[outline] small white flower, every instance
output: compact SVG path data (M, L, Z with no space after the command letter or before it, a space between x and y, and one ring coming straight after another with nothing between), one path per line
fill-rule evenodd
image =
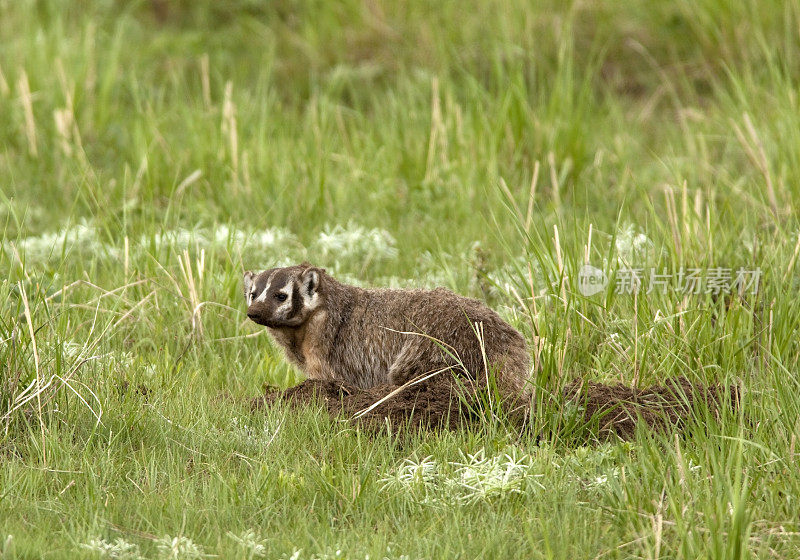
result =
M233 418L231 422L233 434L238 441L245 444L263 447L269 444L275 437L282 427L282 422L276 426L272 426L267 423L260 427L252 427L246 424L240 422L238 418Z
M161 558L172 560L193 559L201 558L205 555L202 546L195 543L187 537L183 536L172 537L166 535L156 541L156 545L159 551Z
M643 233L636 233L633 225L629 224L618 232L615 241L615 245L618 257L625 265L632 265L641 262L647 255L654 245L652 241Z
M502 495L522 492L526 476L537 476L530 472L532 468L529 456L517 457L509 454L487 458L483 449L473 455L467 455L465 463L451 463L457 467L456 473L458 477L448 481L458 500L462 502L471 503Z
M117 538L113 542L109 542L102 538L92 538L86 543L82 543L80 547L96 553L102 558L123 559L127 559L132 560L141 558L138 547L135 543L130 543L121 538Z
M589 479L584 482L586 488L596 490L607 490L610 481L613 481L618 479L620 475L620 469L617 467L613 467L605 472L605 473L590 477ZM580 480L582 477L575 477Z
M119 253L118 249L102 242L96 228L89 221L83 220L76 224L66 227L54 232L50 232L37 236L31 236L20 239L15 242L16 249L26 260L40 262L51 258L60 256L63 250L67 252L74 250L91 253L93 257L104 256L115 256ZM7 254L14 253L9 242L4 242L3 247Z
M276 249L279 250L284 249L288 245L298 245L297 238L292 234L286 230L281 228L270 228L262 231L256 232L250 237L249 244L264 248Z
M430 484L434 482L438 474L438 464L430 457L426 457L416 462L411 459L406 459L404 463L396 472L381 479L385 489L395 486L405 487L408 488L419 485Z
M250 529L238 535L238 536L228 531L227 535L239 544L247 553L249 557L264 557L267 553L266 541L259 536L254 530Z
M303 254L303 249L294 235L282 228L270 228L263 230L246 230L233 228L221 223L212 229L199 227L194 229L178 228L142 236L139 240L140 247L146 250L155 245L156 250L166 247L179 251L190 249L211 249L215 247L236 252L248 252L249 258L268 260L271 266L288 265L293 259L291 253Z
M361 226L350 223L345 227L338 225L326 228L319 234L314 246L326 257L332 255L337 258L357 258L362 260L371 259L381 260L397 258L398 251L395 247L395 241L389 232L381 229L367 229Z
M151 236L146 234L141 236L140 243L141 247L149 248L152 242L156 249L168 246L178 249L186 249L194 245L199 245L204 246L208 244L208 240L202 234L200 230L192 231L182 228L171 230L167 230L156 233Z
M391 475L383 478L384 487L399 487L411 493L422 493L419 502L432 504L471 503L504 495L523 492L526 482L542 475L533 473L532 458L528 455L520 455L515 452L493 457L486 457L484 449L472 455L466 454L461 462L451 462L441 465L429 457L417 462L408 460ZM537 486L542 487L538 482L534 481Z
M247 235L242 231L234 228L232 229L224 224L219 224L208 237L217 245L226 245L229 241L234 245L242 246L245 243Z
M70 364L82 359L90 358L101 362L110 369L114 368L119 369L129 369L133 364L135 359L132 353L126 352L110 352L103 354L89 354L87 351L88 348L86 344L73 341L67 341L61 346L63 358Z
M68 341L63 344L62 349L62 357L71 362L77 359L83 351L85 349L85 345L72 341Z
M158 373L157 365L151 363L143 366L142 371L145 377L149 379L153 379L157 377Z

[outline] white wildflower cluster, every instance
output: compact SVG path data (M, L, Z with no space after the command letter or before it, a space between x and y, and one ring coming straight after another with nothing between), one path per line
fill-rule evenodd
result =
M615 482L619 479L621 470L617 467L613 467L601 474L596 474L583 481L585 488L593 490L605 490L610 482Z
M226 247L232 250L246 251L257 257L271 257L271 266L283 266L308 258L308 252L300 243L296 236L284 228L275 227L262 230L246 230L234 228L222 224L212 228L196 228L192 229L180 228L162 231L153 235L143 235L139 241L141 246L146 247L153 245L157 248L168 247L180 250L193 248ZM387 231L375 228L369 229L349 222L347 226L326 226L312 243L311 248L312 252L324 258L331 257L338 259L381 260L395 258L398 254L393 237Z
M631 266L646 261L649 256L654 246L653 242L643 233L637 233L633 225L629 224L617 232L615 244L618 260L624 265Z
M132 560L142 558L137 544L128 542L121 538L118 538L111 542L108 541L103 538L91 538L88 542L80 544L80 547L95 553L101 558L121 559Z
M345 552L340 549L333 551L324 552L315 554L304 555L302 549L295 549L290 555L285 554L280 558L283 560L335 560L345 558L353 558L352 554L345 556ZM369 554L364 557L365 560L370 560Z
M233 250L252 250L258 252L277 252L282 253L292 249L299 249L300 245L296 237L287 230L280 228L268 228L264 230L244 230L230 227L224 224L220 224L213 228L178 228L140 236L139 244L146 248L154 245L156 249L170 247L177 250L192 249L206 249L214 247L228 247Z
M383 490L399 490L412 496L415 502L426 504L436 504L442 501L445 490L445 483L446 477L441 471L441 465L430 457L426 457L418 461L411 459L406 459L403 464L393 472L386 475L380 481Z
M81 360L85 360L98 361L102 363L109 369L126 370L131 368L135 362L135 358L133 354L129 352L113 352L103 353L91 352L89 348L84 344L72 341L68 341L62 344L62 355L65 362L72 364Z
M72 341L67 341L62 346L62 355L65 360L69 362L73 362L80 358L86 349L85 345Z
M515 450L501 455L489 456L482 449L474 454L462 454L462 461L440 463L428 457L419 461L407 460L393 473L381 479L384 489L397 488L410 492L420 503L458 503L469 504L522 492L528 488L531 482L535 488L544 488L536 479L542 475L534 471L534 461L530 455L520 453Z
M183 536L172 537L166 534L165 536L155 541L156 546L159 552L159 557L165 560L170 560L197 559L206 556L201 545L194 543L190 538Z
M411 490L420 487L435 484L440 475L439 470L439 464L429 456L417 461L410 459L406 459L403 464L395 472L381 480L384 484L384 488L391 487L401 487Z
M267 423L260 427L250 426L239 421L239 418L232 418L231 423L232 433L238 442L262 448L268 445L274 439L281 428L280 423L276 426L272 426Z
M340 261L357 260L361 262L386 260L396 258L398 254L395 240L389 232L376 228L366 228L351 222L346 225L325 226L307 250L300 242L298 238L286 229L278 227L262 229L241 229L222 224L212 227L178 228L143 234L137 239L131 239L129 250L133 256L142 251L158 251L169 248L175 251L221 248L230 252L247 253L250 259L266 261L271 266L285 266L309 258L309 254L329 261L333 271ZM2 248L11 258L17 251L21 258L29 262L45 262L49 259L59 257L63 251L90 254L94 259L111 257L120 258L125 251L123 239L116 239L111 244L103 242L101 233L91 221L84 220L53 232L3 242Z
M131 240L130 251L170 248L179 251L187 249L207 249L221 246L236 251L248 250L258 256L271 258L293 252L302 258L304 250L295 236L283 228L269 228L262 230L242 230L222 224L212 228L175 228L141 235L138 240ZM95 259L108 257L119 258L123 254L124 241L120 238L113 244L104 243L98 230L90 221L82 220L77 224L37 236L25 237L13 242L4 241L2 248L9 256L13 256L15 248L23 259L29 262L43 262L61 255L63 249L67 252L77 251L91 255ZM289 264L291 258L284 263Z
M147 234L141 236L139 240L139 245L143 247L148 247L152 244L157 249L168 246L178 249L184 249L192 247L198 244L202 244L202 240L198 238L197 232L188 229L178 228L180 229L166 230L149 235Z
M7 255L13 256L15 248L23 260L27 262L45 262L52 258L61 256L62 252L69 253L77 251L83 253L90 254L95 257L115 257L119 255L119 250L101 241L101 237L96 227L86 220L82 220L76 224L51 232L19 239L13 242L4 240L3 249Z
M368 229L349 222L347 226L336 225L332 227L328 226L321 231L311 247L323 257L332 257L338 260L358 259L363 261L378 260L389 260L397 257L398 253L394 239L389 232L378 228Z
M529 455L506 454L502 456L486 457L484 449L473 455L466 455L466 460L461 463L452 463L456 468L457 477L446 480L452 493L460 502L471 503L502 496L512 493L521 493L525 488L526 479L531 480L540 488L545 488L533 478L543 476L532 472L532 461Z
M231 532L227 533L228 537L235 541L243 550L248 558L259 557L265 557L267 554L266 540L264 539L252 529L248 529L237 535Z
M334 560L346 558L359 558L359 556L355 556L351 553L346 553L340 549L332 551L314 554L304 555L302 549L296 549L290 554L284 554L280 560ZM409 556L405 554L397 556L393 555L391 551L391 547L387 547L387 551L385 555L379 556L377 560L411 560ZM362 560L371 560L370 554L365 554Z

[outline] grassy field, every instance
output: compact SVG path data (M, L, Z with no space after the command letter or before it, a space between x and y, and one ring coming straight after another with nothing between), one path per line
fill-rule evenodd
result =
M402 2L114 1L0 0L0 558L567 558L800 558L800 377L800 290L798 202L800 198L800 2L696 0L611 2ZM252 412L245 402L268 384L288 386L300 379L262 329L245 320L241 272L309 259L343 280L370 286L440 286L485 300L525 334L537 356L534 434L520 435L492 418L473 432L371 436L315 410ZM737 383L743 388L742 407L715 420L703 412L681 433L653 434L641 429L634 441L597 443L559 396L561 387L576 378L644 386L682 375L703 383ZM584 295L578 278L585 263L602 271L608 284L596 295ZM632 268L644 277L639 293L625 293ZM686 289L691 270L705 281L699 290ZM759 281L731 287L738 274ZM716 294L710 279L727 280Z

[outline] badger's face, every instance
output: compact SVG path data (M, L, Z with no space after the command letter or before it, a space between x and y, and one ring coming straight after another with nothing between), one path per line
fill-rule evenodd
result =
M320 291L320 282L323 278L324 270L305 264L290 267L270 269L257 274L249 271L244 273L244 294L248 307L247 316L256 323L272 328L298 327L303 324L322 302L322 295Z

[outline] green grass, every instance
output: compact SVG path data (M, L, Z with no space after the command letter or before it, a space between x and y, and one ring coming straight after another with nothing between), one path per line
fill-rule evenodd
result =
M798 439L800 432L798 217L800 194L800 2L554 2L490 1L467 7L461 2L164 2L0 0L0 555L4 558L194 557L247 558L797 558L800 554ZM300 379L262 329L245 320L240 272L304 259L317 263L342 279L373 286L443 286L485 300L522 331L537 354L535 438L489 420L473 432L373 437L313 410L252 412L245 403L267 383L288 386ZM659 435L641 431L633 442L596 444L558 393L573 378L646 385L681 375L703 382L742 384L743 407L716 420L701 410L685 432ZM759 293L730 298L684 294L677 283L635 297L614 292L625 265L674 273L683 268L761 269ZM604 292L586 298L578 290L578 270L588 261L612 278Z

